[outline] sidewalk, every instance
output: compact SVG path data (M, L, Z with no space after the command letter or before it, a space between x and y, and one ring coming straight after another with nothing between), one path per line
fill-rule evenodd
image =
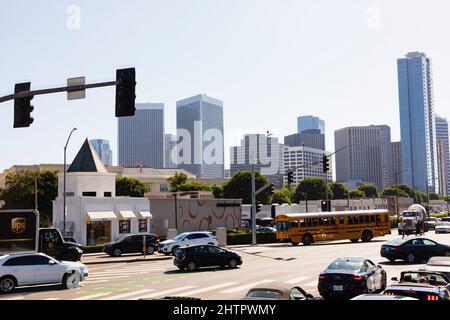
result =
M146 255L145 257L141 254L137 254L123 255L119 257L111 257L104 253L92 253L90 254L84 254L81 262L86 265L104 264L119 263L145 262L157 261L166 260L170 260L174 258L171 256L167 256L155 253L152 255Z

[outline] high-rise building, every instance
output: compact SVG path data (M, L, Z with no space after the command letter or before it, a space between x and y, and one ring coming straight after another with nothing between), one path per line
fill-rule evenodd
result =
M177 102L177 160L178 168L184 169L194 174L199 178L223 178L224 174L223 108L223 102L203 94L194 96Z
M448 124L447 120L436 115L436 135L437 141L441 141L442 147L440 148L444 148L440 151L438 158L438 169L440 167L439 173L440 179L439 184L441 187L440 194L446 195L450 195L450 165L449 142L449 137ZM439 165L440 160L441 165ZM447 173L445 176L445 172ZM439 153L439 147L438 150Z
M392 142L391 145L392 168L392 180L390 184L392 185L403 184L402 171L402 163L401 146L401 142L399 141L397 142Z
M306 130L313 129L319 129L322 134L325 134L325 121L317 117L311 116L313 115L309 115L307 116L301 116L297 118L297 133L300 133Z
M302 166L306 164L310 164L317 161L321 162L324 154L330 155L330 152L325 152L321 149L317 149L301 146L295 147L284 147L283 158L284 172L299 166ZM332 157L328 157L330 170L325 174L323 171L323 165L321 164L302 167L294 171L292 187L296 187L304 178L319 178L323 179L327 178L327 181L332 181ZM287 184L287 176L284 176L284 183Z
M390 127L386 125L382 125L374 126L373 125L369 127L379 128L380 134L380 150L381 172L381 177L383 189L391 185L392 185L393 173L393 167L391 149L391 131Z
M175 147L177 143L176 135L170 134L165 134L164 137L164 146L165 150L164 153L165 159L164 157L165 168L177 168L176 160L176 156L175 152L173 152Z
M342 182L360 180L366 183L371 183L376 185L379 191L385 189L389 184L389 177L383 173L390 171L382 168L387 166L391 163L390 144L390 130L384 126L364 126L362 127L348 127L335 131L335 150L343 149L336 153L336 177L337 181ZM387 147L386 140L389 140L389 147Z
M105 166L112 166L112 152L109 141L104 139L94 139L89 141Z
M143 104L136 104L136 111L135 116L125 117L118 118L118 165L126 167L164 168L164 104L160 103L145 103Z
M325 134L321 133L320 129L307 129L299 133L297 133L290 135L284 137L284 145L292 147L299 146L303 146L312 148L316 149L325 150Z
M438 180L436 130L433 96L433 91L431 59L427 57L424 53L414 52L409 52L405 58L398 59L397 63L398 71L398 83L401 136L402 156L403 174L403 182L407 185L415 189L425 192L437 192Z
M260 172L264 176L266 177L280 189L283 185L282 177L283 169L283 145L278 142L278 138L274 137L269 137L263 134L247 134L241 141L240 146L234 146L230 148L230 175L232 176L241 171L251 171L254 165L256 171Z

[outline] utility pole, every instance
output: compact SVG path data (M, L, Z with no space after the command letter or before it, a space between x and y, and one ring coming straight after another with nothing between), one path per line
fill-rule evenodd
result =
M255 183L256 178L255 177L255 163L253 163L252 168L251 185L252 183L251 189L252 187L252 245L257 245L256 230L256 193L255 189L256 189Z
M35 194L35 210L38 210L38 194L37 179L39 172L37 172L35 178L34 182Z
M64 159L63 178L63 236L66 236L66 216L67 212L66 207L66 152L68 144L73 133L73 132L77 130L77 128L73 128L70 133L64 148Z

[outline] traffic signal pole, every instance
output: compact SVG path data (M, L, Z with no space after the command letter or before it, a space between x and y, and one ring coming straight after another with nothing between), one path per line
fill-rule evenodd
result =
M251 189L252 187L252 245L257 245L256 232L256 193L255 188L256 190L255 181L255 164L253 164L252 168L251 185L252 183Z

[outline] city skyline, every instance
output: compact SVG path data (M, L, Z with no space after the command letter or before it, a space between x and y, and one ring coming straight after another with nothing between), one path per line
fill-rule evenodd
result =
M106 12L100 4L79 1L81 20L80 29L67 28L69 0L47 5L31 3L27 6L2 5L0 21L9 27L0 29L1 37L12 45L5 47L5 56L17 57L11 62L1 61L0 95L11 93L15 82L30 80L33 88L64 84L67 77L85 75L88 82L113 79L116 67L137 66L137 101L163 101L166 106L165 133L176 133L175 104L180 98L200 92L219 97L224 101L225 150L238 143L244 133L270 131L280 138L296 131L296 116L314 114L327 122L326 150L333 150L333 132L341 127L382 123L391 126L393 140L400 140L397 85L395 59L409 51L423 51L433 58L436 112L445 118L450 119L450 96L445 87L450 81L450 63L447 58L450 47L437 36L439 30L448 29L449 25L444 14L450 5L429 4L425 9L418 1L379 2L380 24L371 27L369 10L373 5L372 0L344 6L329 1L327 12L318 4L307 4L309 15L304 12L305 3L289 2L281 4L271 1L238 3L240 10L235 10L236 5L223 3L219 6L196 1L172 6L151 1L135 4L140 8L136 22L121 30L113 23L130 10L118 2L113 3ZM88 90L86 99L68 102L60 94L32 99L34 123L27 129L12 129L13 103L4 103L0 109L0 135L9 138L2 142L2 150L8 156L0 158L0 170L22 162L43 163L58 163L62 161L64 144L71 127L79 127L68 148L68 157L76 155L72 144L81 143L84 137L101 136L110 141L113 151L118 151L114 114L114 93L112 89ZM26 34L35 49L33 53L19 49L17 39ZM13 17L18 13L38 27L26 31ZM111 50L115 44L112 35L124 40L124 44L137 50ZM164 22L168 16L178 17L180 21L168 26ZM186 23L200 14L202 20L186 28ZM61 42L61 47L51 51L45 50L55 42ZM79 57L79 50L87 52L95 59ZM276 26L266 25L261 15L271 19ZM277 117L270 116L272 107L277 105ZM406 3L409 9L409 15L401 14ZM148 45L140 41L145 33ZM268 42L278 44L267 49ZM43 144L51 138L53 144ZM14 37L8 30L16 30ZM256 121L247 122L254 115ZM236 69L242 73L236 78ZM46 153L39 152L45 146Z

